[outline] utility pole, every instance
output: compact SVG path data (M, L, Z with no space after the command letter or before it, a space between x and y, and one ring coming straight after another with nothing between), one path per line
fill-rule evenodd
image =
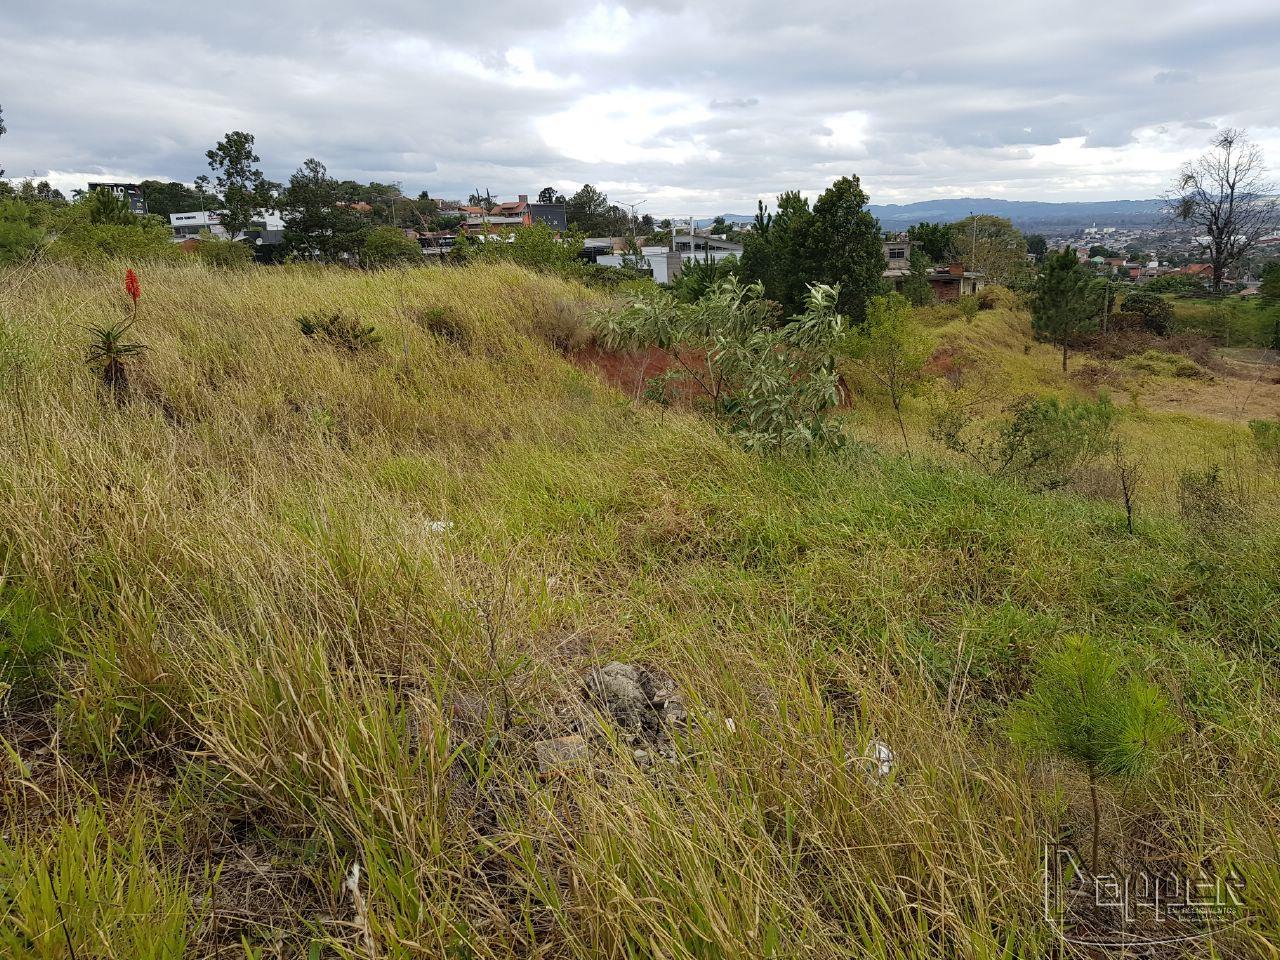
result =
M636 212L636 208L646 202L647 198L633 203L623 202L623 205L628 206L631 210L631 218L633 246L638 250L637 230L638 224L638 220Z

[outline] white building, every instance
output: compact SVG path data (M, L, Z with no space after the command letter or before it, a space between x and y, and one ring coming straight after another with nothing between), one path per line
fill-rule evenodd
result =
M229 239L229 234L221 224L221 211L194 211L169 214L175 242L198 236L205 231L215 238ZM260 239L282 235L285 226L282 214L275 210L264 210L258 212L246 233L256 232Z
M594 262L600 265L614 267L632 267L640 271L650 273L656 282L666 284L672 282L680 276L685 258L681 254L670 251L664 246L642 247L640 258L623 254L599 255Z

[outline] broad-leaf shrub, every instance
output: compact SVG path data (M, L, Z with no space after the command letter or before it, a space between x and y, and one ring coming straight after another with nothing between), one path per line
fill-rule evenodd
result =
M835 349L845 329L845 319L836 311L837 287L810 285L805 312L783 323L778 305L764 298L761 284L744 285L733 277L693 304L680 303L670 292L660 290L639 297L623 308L599 315L595 322L598 335L607 348L657 347L667 352L725 425L749 450L810 450L838 445L842 435L829 416L840 400L839 378L835 368Z

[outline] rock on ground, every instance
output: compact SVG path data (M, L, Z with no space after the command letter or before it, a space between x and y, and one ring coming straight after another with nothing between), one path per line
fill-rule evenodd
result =
M610 716L619 727L632 734L633 745L638 746L643 742L662 747L670 746L670 729L686 724L688 714L672 680L655 668L612 662L604 666L592 669L584 679L584 692L588 700Z

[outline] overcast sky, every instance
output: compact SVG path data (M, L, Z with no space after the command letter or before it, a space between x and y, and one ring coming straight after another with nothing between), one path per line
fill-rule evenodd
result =
M203 153L228 129L254 132L265 173L279 181L313 155L337 177L400 182L406 192L461 199L478 187L505 198L553 185L567 193L586 181L658 215L745 213L785 188L816 192L839 176L857 172L876 203L971 195L1046 200L1144 198L1159 195L1180 161L1199 152L1224 124L1247 127L1280 171L1280 7L1278 0L1076 3L1009 0L905 3L801 0L369 0L230 0L204 5L133 0L6 0L0 19L0 101L10 133L0 139L0 163L11 177L35 171L66 190L91 178L190 180L206 170Z

